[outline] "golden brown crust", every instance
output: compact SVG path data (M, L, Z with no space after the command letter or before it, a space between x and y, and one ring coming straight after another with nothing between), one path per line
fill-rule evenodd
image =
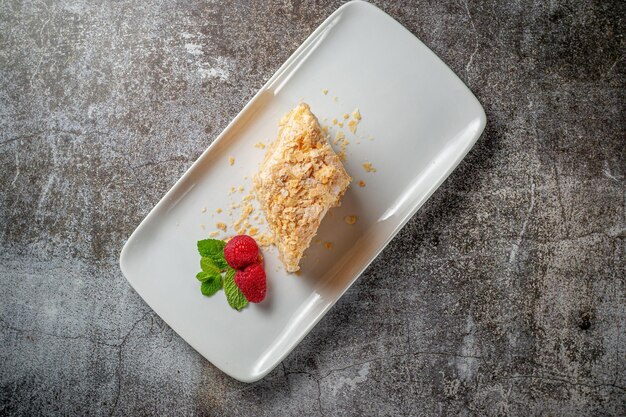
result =
M351 180L338 157L332 149L320 127L318 120L311 112L308 104L300 104L280 119L278 137L269 147L258 173L253 179L256 194L271 231L281 259L288 272L299 271L299 262L310 243L328 209L338 205Z

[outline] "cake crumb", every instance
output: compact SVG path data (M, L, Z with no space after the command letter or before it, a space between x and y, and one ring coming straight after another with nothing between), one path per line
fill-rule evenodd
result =
M256 239L258 245L262 247L266 247L271 245L272 243L273 245L273 239L271 235L267 233L266 233L259 235Z
M339 122L336 124L340 127L343 127L343 122Z
M243 206L240 218L234 223L233 228L237 230L239 234L243 234L244 233L239 233L243 230L245 233L245 229L249 227L248 219L250 215L253 212L254 208L249 204L247 203ZM245 224L243 228L241 227L242 223Z
M244 187L243 186L239 186L238 190L240 191L238 192L243 192L244 191Z
M259 142L254 145L254 146L259 149L265 149L265 145L266 146L263 142Z
M219 232L215 231L213 233L212 231L209 235L209 237L215 237L219 235Z
M233 156L229 156L229 163L231 166L234 165L235 161L235 158Z
M227 226L226 224L222 222L218 222L217 224L216 222L216 227L220 230L221 230L225 232L227 230Z
M337 96L333 96L332 99L334 102L338 102L338 97Z
M348 127L351 133L355 134L357 129L358 121L356 120L352 120L348 122Z
M228 194L232 194L236 192L236 190L234 186L231 186L230 193Z
M361 187L365 187L366 185L366 183L362 180L360 180L358 184L360 188Z
M206 207L203 207L201 210L202 213L206 213L207 209Z
M205 229L205 224L200 224L200 226L204 231Z
M248 230L248 234L251 236L256 236L254 235L258 234L258 230L259 232L258 228L254 227L252 227Z
M322 88L322 93L325 95L329 94L328 93L328 89L324 88L323 90Z
M348 215L350 216L346 216L344 220L345 220L346 223L350 225L354 225L356 222L358 218L358 217L354 215Z
M361 120L361 116L360 112L358 108L357 108L352 112L352 116L357 120Z
M325 242L324 245L325 248L330 250L331 249L333 248L333 244L330 242Z
M222 208L217 208L216 212L218 213L218 214L222 212Z
M344 113L343 116L344 119L347 119L351 116L347 113Z
M370 172L371 173L376 172L376 170L371 163L367 162L365 163L362 164L362 165L366 172Z
M334 119L333 117L332 122L335 126L338 122L339 121L335 118Z

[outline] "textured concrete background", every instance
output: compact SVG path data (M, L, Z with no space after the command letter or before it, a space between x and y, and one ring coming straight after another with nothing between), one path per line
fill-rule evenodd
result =
M325 415L626 415L626 236L625 3L621 1L448 1L378 2L379 6L423 40L466 82L483 104L489 121L485 132L468 157L334 308L282 364L265 379L249 386L230 379L204 360L157 317L124 280L117 263L122 244L143 217L289 55L340 2L314 1L249 2L44 0L0 1L0 415Z

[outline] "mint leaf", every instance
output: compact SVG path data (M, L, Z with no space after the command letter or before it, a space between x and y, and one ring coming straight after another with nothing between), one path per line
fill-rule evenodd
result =
M197 242L198 250L201 256L212 257L217 254L223 257L223 250L226 245L224 241L216 239L204 239L206 240L201 240Z
M209 273L202 271L196 275L196 278L201 282L203 282L213 277L213 275Z
M211 259L215 265L221 270L225 270L228 266L225 260L224 255L224 248L226 244L224 241L215 239L205 239L197 242L198 251L202 257L206 257Z
M216 266L214 262L211 258L207 257L202 257L200 262L200 266L203 272L205 272L209 274L220 274L221 270L222 269L217 266Z
M222 288L222 279L220 274L215 274L217 275L212 275L206 280L202 282L201 289L202 294L206 296L211 296L213 295Z
M236 272L233 268L228 268L224 280L224 289L229 305L233 308L239 311L248 305L248 302L243 294L239 289L235 283L234 278Z

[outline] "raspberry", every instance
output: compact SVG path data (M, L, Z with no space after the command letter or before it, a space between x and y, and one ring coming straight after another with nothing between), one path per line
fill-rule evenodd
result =
M255 263L242 270L237 271L234 279L235 283L249 302L258 303L264 300L266 293L266 275L261 263Z
M252 237L245 235L239 235L232 238L227 244L224 249L224 256L228 265L235 269L240 270L253 263L256 262L259 254L258 246L256 242Z

